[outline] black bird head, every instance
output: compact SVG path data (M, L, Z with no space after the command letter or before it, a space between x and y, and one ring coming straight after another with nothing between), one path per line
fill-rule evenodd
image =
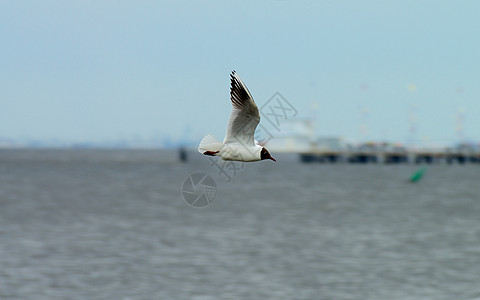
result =
M276 161L270 154L266 148L262 148L260 155L261 156L261 160L268 159L270 159L276 162Z

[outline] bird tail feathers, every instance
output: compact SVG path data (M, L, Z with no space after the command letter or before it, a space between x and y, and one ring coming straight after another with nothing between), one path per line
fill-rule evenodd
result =
M203 154L206 152L216 152L220 150L224 144L212 136L210 135L206 135L201 141L198 148L198 151Z

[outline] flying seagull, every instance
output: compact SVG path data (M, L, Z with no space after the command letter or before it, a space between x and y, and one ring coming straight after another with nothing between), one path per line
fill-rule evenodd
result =
M232 111L228 123L225 137L223 143L219 141L210 135L206 135L199 144L198 151L203 154L210 156L218 156L227 161L242 161L247 162L268 159L276 161L264 147L258 144L254 137L254 133L257 126L260 121L260 116L259 111L249 91L236 72L234 71L230 74L231 80L231 86L230 93L232 105Z

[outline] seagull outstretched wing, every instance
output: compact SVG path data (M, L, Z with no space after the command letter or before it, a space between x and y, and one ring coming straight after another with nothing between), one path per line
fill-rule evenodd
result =
M255 130L260 120L260 116L259 111L250 93L245 85L234 70L231 75L231 91L230 91L232 106L233 107L227 127L226 134L224 141L225 144L232 143L240 143L246 146L255 146L254 136Z

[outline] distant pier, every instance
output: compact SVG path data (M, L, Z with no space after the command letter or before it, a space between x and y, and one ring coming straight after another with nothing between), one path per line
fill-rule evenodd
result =
M332 151L325 152L319 151L304 152L300 153L300 160L305 163L328 163L332 164L337 163L364 164L441 164L457 164L461 165L468 164L480 164L480 152L469 153L452 151L447 150L443 152L413 151L405 151L396 152L364 151L340 151L336 152Z
M283 137L277 137L270 142L274 143L267 145L272 152L297 153L301 162L308 163L315 163L334 164L338 163L361 164L454 164L462 165L471 164L480 164L480 142L461 142L448 144L422 143L411 143L408 147L400 143L382 142L371 142L355 143L345 140L341 137L332 137L312 138L313 133L309 136L297 134L298 135L287 135Z

